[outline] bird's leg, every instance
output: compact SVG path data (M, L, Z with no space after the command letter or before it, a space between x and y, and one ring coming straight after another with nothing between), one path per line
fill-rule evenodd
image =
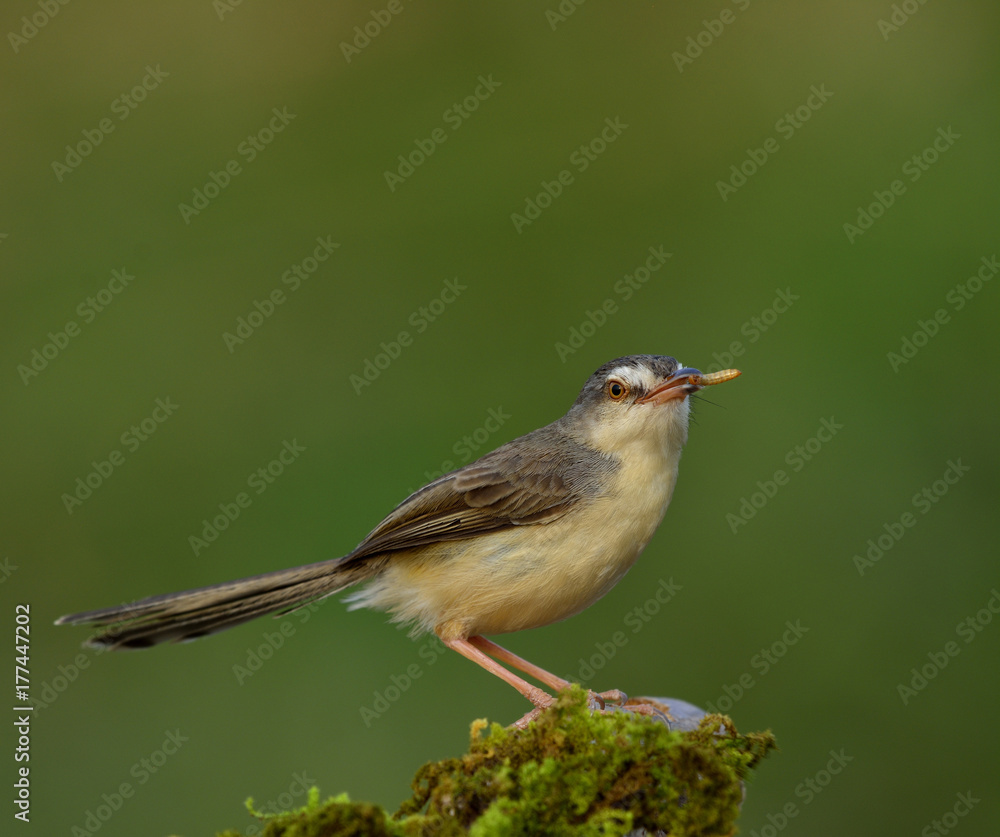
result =
M472 640L486 641L479 637L474 637L469 639L442 640L446 646L454 650L503 680L514 688L534 705L538 709L544 709L554 704L554 699L545 692L502 666L481 650Z
M469 637L468 642L478 648L486 654L529 675L555 691L559 691L570 686L571 682L557 676L516 655L488 639L479 635ZM624 707L629 701L628 695L616 689L598 693L588 689L593 708L605 709L608 702Z
M543 669L516 655L482 636L471 636L468 641L490 656L516 668L543 683L554 690L559 691L570 686L571 682L557 676ZM610 702L624 707L629 700L628 696L622 691L616 689L599 693L589 690L592 705L597 704L596 708L604 709L606 704Z
M567 688L571 683L537 666L496 644L482 636L471 636L468 641L486 654L514 667L541 682L550 688L557 691Z
M571 683L529 662L485 638L477 635L464 640L442 640L446 646L458 652L508 683L533 704L535 708L512 725L522 730L544 710L554 704L554 699L548 694L499 664L498 660L518 669L557 691L569 687ZM589 690L591 709L606 710L606 703L610 702L630 711L649 715L664 714L667 707L644 700L630 700L626 694L617 689L599 693Z

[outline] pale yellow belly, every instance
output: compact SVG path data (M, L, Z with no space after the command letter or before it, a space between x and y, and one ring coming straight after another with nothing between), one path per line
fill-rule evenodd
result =
M609 591L633 564L661 521L673 484L646 486L644 491L615 492L582 508L577 508L551 523L516 527L466 540L443 543L393 555L382 574L352 597L354 607L371 607L391 612L393 620L413 624L415 632L432 630L445 639L511 632L553 623L577 614Z

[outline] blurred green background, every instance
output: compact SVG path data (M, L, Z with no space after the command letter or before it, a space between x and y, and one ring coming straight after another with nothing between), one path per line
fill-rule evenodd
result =
M50 18L39 3L17 0L3 14L0 258L2 285L3 604L9 629L15 602L31 603L33 834L198 835L252 823L241 802L301 804L305 784L394 807L420 763L463 752L473 718L511 722L527 708L520 696L463 659L336 602L281 622L262 620L195 644L113 656L80 649L84 630L51 627L57 615L341 555L427 477L559 417L596 366L623 353L668 353L704 370L738 365L744 377L700 397L674 501L663 526L631 573L600 603L570 621L500 641L555 672L636 694L669 695L728 710L742 730L773 728L781 746L748 789L743 834L915 834L941 820L957 834L995 834L1000 821L994 731L1000 600L996 545L998 287L998 24L997 4L802 2L460 4L209 3L66 5ZM189 540L242 491L253 501L213 542L196 550ZM247 478L276 459L286 441L305 449L260 494ZM223 339L277 288L284 298L241 344ZM64 497L116 451L117 465L70 513ZM366 387L351 384L403 330L411 339ZM313 255L320 237L340 246L297 287L289 270ZM232 160L238 171L197 214L181 212L217 180ZM641 283L649 247L672 255ZM866 567L862 559L881 535L884 555ZM463 287L452 303L439 303L446 281ZM653 596L680 587L662 606Z

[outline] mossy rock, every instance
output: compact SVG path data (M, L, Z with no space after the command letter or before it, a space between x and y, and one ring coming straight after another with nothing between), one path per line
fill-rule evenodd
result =
M770 732L740 736L726 716L707 715L694 731L672 731L664 723L626 711L591 712L584 689L576 688L561 693L556 705L522 731L480 721L472 724L470 752L463 756L421 766L412 781L413 795L394 815L373 804L352 802L344 795L321 802L314 788L304 809L267 818L263 837L420 837L460 835L624 835L635 829L678 835L728 835L734 833L745 781L751 769L776 745ZM238 831L226 831L218 837L241 837Z

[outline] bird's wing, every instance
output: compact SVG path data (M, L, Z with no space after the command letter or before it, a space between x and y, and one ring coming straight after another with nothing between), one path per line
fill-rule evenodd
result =
M539 438L529 434L458 470L445 475L412 494L381 522L346 560L448 540L458 540L490 531L516 526L547 523L562 516L591 491L612 464L590 448L575 444L545 445L547 433Z

